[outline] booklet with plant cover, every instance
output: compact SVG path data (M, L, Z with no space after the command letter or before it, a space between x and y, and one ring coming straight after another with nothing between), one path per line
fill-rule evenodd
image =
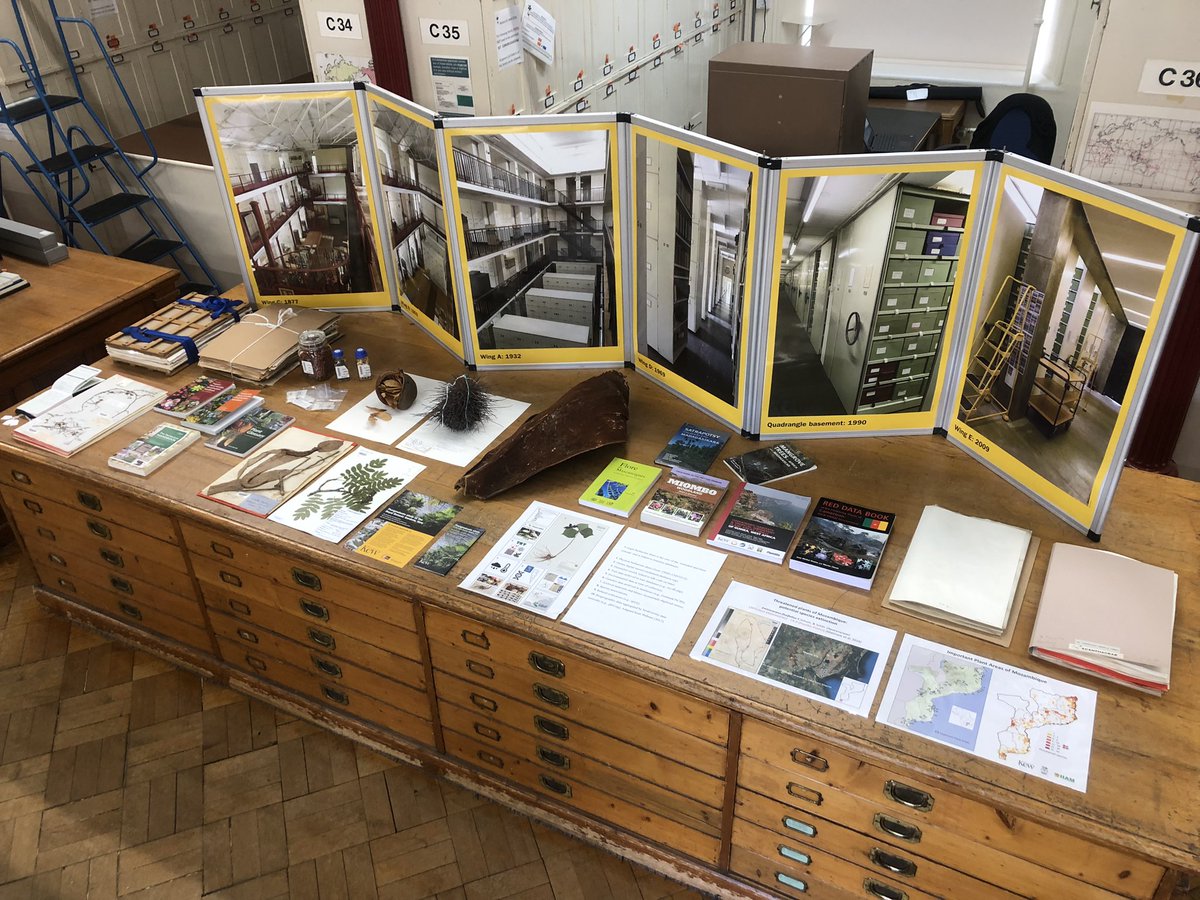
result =
M346 542L346 548L365 556L387 562L398 567L404 566L426 547L431 537L439 533L461 510L461 506L409 490L404 490Z
M613 458L578 499L580 504L622 517L627 519L633 510L661 475L661 469L621 458Z
M684 469L699 473L705 473L732 435L728 433L703 428L685 422L655 458L655 464Z
M782 563L811 503L810 498L759 485L742 484L733 490L731 502L724 515L715 521L708 540L710 545L776 563Z

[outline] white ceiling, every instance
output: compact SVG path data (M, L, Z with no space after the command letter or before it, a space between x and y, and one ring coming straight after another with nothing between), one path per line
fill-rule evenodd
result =
M394 144L407 151L415 150L414 155L424 159L432 159L436 157L433 129L422 123L377 104L374 108L374 127L388 136Z
M608 133L604 131L553 130L549 131L535 131L482 138L499 147L501 152L513 153L547 177L565 176L573 174L606 171L608 164Z
M218 138L223 145L248 149L316 151L319 147L348 146L356 141L353 101L351 97L303 99L290 99L281 96L277 99L227 102L217 104L215 114Z

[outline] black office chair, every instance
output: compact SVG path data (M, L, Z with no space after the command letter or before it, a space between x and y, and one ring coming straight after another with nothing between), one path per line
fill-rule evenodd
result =
M970 149L999 149L1050 164L1056 140L1057 130L1052 110L1047 101L1037 95L1023 93L1010 95L1002 100L977 126L970 144Z

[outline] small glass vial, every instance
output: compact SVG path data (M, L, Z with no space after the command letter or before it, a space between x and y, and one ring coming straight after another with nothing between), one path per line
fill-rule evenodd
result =
M366 380L371 378L372 372L367 352L364 348L359 347L355 351L355 357L357 368L357 372L359 380Z
M326 333L320 330L308 330L300 333L298 340L298 355L303 373L311 382L325 382L333 375L333 358Z
M335 376L338 381L350 380L350 371L347 363L344 357L344 350L335 348L332 352L334 371Z

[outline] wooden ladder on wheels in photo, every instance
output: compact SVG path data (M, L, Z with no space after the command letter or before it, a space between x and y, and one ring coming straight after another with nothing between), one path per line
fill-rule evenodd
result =
M996 319L988 326L982 341L975 347L967 370L963 392L960 398L960 418L967 423L1003 416L1007 421L1009 410L994 398L993 387L1025 339L1024 320L1032 298L1039 293L1032 285L1018 281L1014 276L1007 276L996 295L985 320L991 320L1003 298L1007 298L1012 290L1016 288L1016 298L1009 317ZM998 407L998 411L986 412L988 404Z

